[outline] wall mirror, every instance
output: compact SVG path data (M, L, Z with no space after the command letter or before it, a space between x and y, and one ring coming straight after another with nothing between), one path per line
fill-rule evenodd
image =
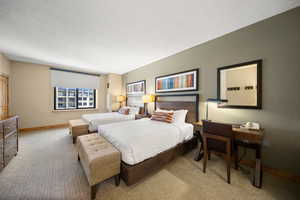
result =
M257 109L262 109L262 60L256 60L250 62L237 64L229 66L218 68L218 98L221 99L227 100L227 102L218 105L219 108L234 108Z

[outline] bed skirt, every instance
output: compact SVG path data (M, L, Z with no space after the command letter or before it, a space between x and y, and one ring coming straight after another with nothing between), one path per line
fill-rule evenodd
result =
M173 160L177 157L186 153L197 147L197 139L195 135L193 138L189 140L179 144L176 146L159 154L154 157L148 159L137 164L133 165L129 165L123 162L122 161L121 168L121 176L124 181L127 185L131 185L161 169L167 164Z

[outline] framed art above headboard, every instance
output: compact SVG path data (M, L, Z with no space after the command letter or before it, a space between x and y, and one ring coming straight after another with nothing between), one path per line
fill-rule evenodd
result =
M146 80L141 80L135 82L127 83L126 88L126 96L127 96L126 100L126 104L127 106L144 107L144 104L142 98L146 93Z
M199 120L199 94L176 94L172 95L156 95L155 98L155 111L158 107L159 109L168 110L179 110L183 109L188 110L186 121L187 123L191 123L195 122Z
M160 76L155 78L155 92L158 93L177 92L198 91L199 75L199 69L194 69L192 70L184 71L167 75Z
M130 82L132 83L127 83L126 90L127 96L132 96L132 95L136 96L140 96L145 94L146 92L146 80L140 80L142 81Z

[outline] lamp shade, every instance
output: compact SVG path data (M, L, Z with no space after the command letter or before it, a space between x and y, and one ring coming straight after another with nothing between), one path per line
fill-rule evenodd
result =
M143 98L143 102L145 103L149 103L154 102L155 96L153 95L144 95Z
M117 102L124 102L125 100L125 96L121 95L120 95L118 96L117 97Z

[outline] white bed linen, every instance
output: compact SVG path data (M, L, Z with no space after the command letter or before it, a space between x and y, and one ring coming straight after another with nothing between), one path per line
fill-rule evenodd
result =
M117 148L121 153L122 157L122 161L130 165L133 165L155 156L160 153L173 147L185 140L192 138L193 134L193 125L185 123L181 124L168 123L157 121L152 120L144 118L139 120L102 125L98 126L98 132Z
M127 115L121 114L117 112L111 112L107 113L103 113L85 114L80 117L89 124L89 130L90 132L94 132L98 130L98 126L101 125L106 124L119 122L124 121L133 120L135 119L135 115Z

